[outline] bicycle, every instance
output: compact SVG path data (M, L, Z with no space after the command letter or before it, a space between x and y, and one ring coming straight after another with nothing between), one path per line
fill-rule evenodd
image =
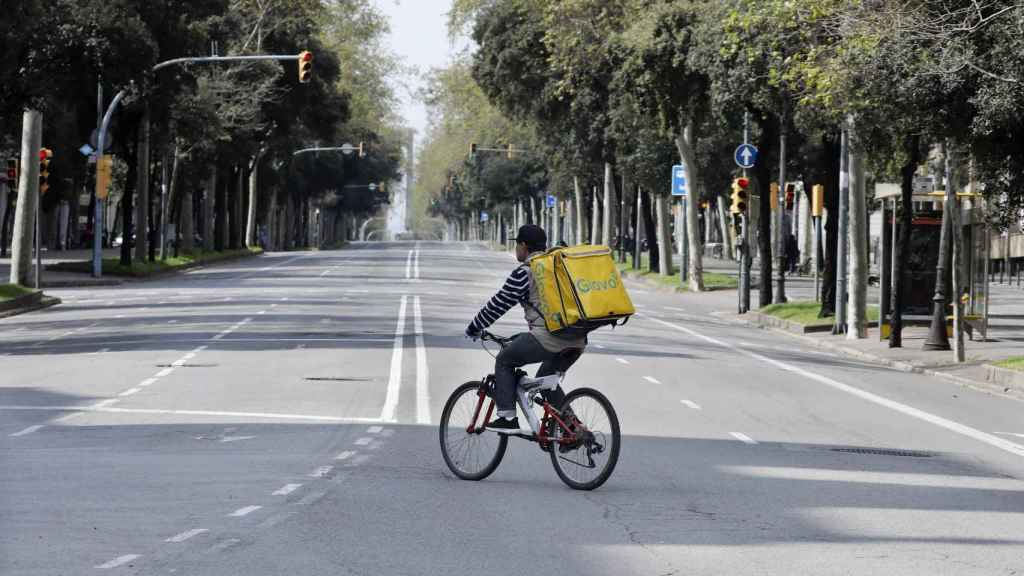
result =
M440 423L440 440L442 455L449 469L460 479L475 481L483 480L496 470L506 451L509 437L516 437L537 443L541 450L549 453L553 467L561 480L571 488L579 490L592 490L602 485L610 476L617 462L620 449L620 430L616 413L607 398L595 389L577 388L567 394L561 406L556 409L543 397L542 392L554 390L563 382L564 372L538 378L529 377L525 371L517 369L517 402L532 430L528 433L500 433L484 430L494 413L495 405L492 394L495 378L492 373L479 381L470 381L459 386L449 397L442 412ZM513 339L500 337L485 331L480 336L481 344L487 351L486 342L495 342L503 349ZM544 413L539 418L534 409L538 404Z

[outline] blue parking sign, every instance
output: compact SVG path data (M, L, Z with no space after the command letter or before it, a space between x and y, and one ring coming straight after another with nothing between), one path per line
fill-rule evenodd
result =
M547 203L547 207L551 208L555 206L557 200L555 196L553 195L547 195L546 199Z
M672 195L684 197L688 196L688 182L686 172L684 166L680 165L675 165L672 169Z

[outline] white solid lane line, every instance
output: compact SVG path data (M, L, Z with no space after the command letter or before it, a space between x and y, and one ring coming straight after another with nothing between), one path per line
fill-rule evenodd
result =
M166 539L165 542L170 543L178 543L183 542L196 536L210 531L204 528L199 528L186 531Z
M935 425L976 440L1018 456L1024 456L1024 446L1003 439L996 436L959 423L889 399L838 381L738 347L714 338L708 337L690 329L654 318L642 316L647 319L690 335L759 360L785 371L791 372L870 402Z
M410 250L408 254L406 265L405 274L405 279L412 279L412 263L414 255L414 250Z
M387 422L393 421L398 403L401 384L403 347L405 318L408 296L403 294L400 303L397 325L394 338L393 353L391 361L389 382L387 388L385 402L382 408L380 420Z
M694 402L689 400L684 399L680 401L683 405L684 405L692 409L697 410L701 410L701 408L698 404Z
M742 433L738 432L730 432L730 435L736 439L746 444L754 445L759 443L748 436Z
M216 417L258 418L276 420L291 420L342 423L375 423L381 421L375 418L342 417L298 414L193 410L152 409L142 408L110 408L110 404L118 402L117 398L103 401L91 406L58 406L0 405L0 411L53 411L62 412L67 411L75 413L90 412L132 414L173 415L207 416Z
M256 505L252 505L241 508L229 514L228 513L228 517L242 517L262 508L262 506Z
M414 278L418 281L420 278L420 251L418 247L415 251L414 272Z
M414 299L414 322L416 353L416 405L417 423L423 425L429 425L431 421L430 411L429 380L426 351L424 342L420 295L416 295ZM417 278L419 273L418 262L419 251L417 249L417 263L416 270Z
M136 387L127 390L118 394L118 396L123 397L130 396L135 394L141 391L141 387Z
M661 382L655 378L654 378L650 376L644 376L643 378L648 382L652 383L653 384L661 384Z
M31 434L43 428L45 425L33 425L19 431L15 433L10 434L11 437L19 437Z
M281 496L290 494L303 485L299 483L291 483L286 485L272 493L272 495L277 495Z
M130 554L128 555L123 555L103 564L95 566L96 569L112 569L129 563L141 557L139 554Z
M149 378L139 383L139 387L146 387L156 382L158 380L155 378Z
M169 368L165 368L154 375L155 378L161 378L167 376L173 372L173 368L167 367Z

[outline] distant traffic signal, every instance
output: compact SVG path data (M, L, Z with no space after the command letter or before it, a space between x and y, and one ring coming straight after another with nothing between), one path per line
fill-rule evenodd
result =
M477 143L471 143L470 146L470 159L475 158L475 157L477 153L478 147Z
M734 179L732 186L730 213L734 214L742 214L746 212L748 208L749 192L749 179L741 177Z
M812 187L812 216L817 217L822 216L824 205L824 193L825 189L823 185L817 184Z
M43 147L39 152L39 194L45 194L49 188L48 178L49 180L49 170L48 168L53 154L52 150Z
M359 158L364 158L365 156L365 151L364 142L361 141L359 144Z
M308 83L311 81L313 62L313 54L308 51L303 51L299 53L298 66L298 77L300 83Z
M7 159L7 169L6 173L8 181L8 185L11 189L15 189L18 187L19 165L19 161L14 158Z
M770 200L770 207L772 211L778 210L778 198L780 187L778 183L774 182L770 184L769 192Z
M793 210L795 201L795 185L791 183L786 185L785 192L785 206L786 210Z
M507 156L509 160L513 159L513 154L514 149L513 144L509 143L507 149Z

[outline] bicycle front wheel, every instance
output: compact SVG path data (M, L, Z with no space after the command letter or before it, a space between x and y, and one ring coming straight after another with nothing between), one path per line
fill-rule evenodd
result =
M492 432L483 430L492 401L485 393L479 381L472 381L459 386L451 395L444 406L440 423L440 442L442 455L446 464L452 472L461 479L477 481L486 478L499 466L507 447L508 437Z
M548 433L553 441L550 453L553 466L560 479L570 487L579 490L592 490L602 485L610 476L616 466L620 448L620 431L617 416L609 400L597 390L581 388L568 393L560 409L563 421L569 426L568 430L552 418L548 422Z

